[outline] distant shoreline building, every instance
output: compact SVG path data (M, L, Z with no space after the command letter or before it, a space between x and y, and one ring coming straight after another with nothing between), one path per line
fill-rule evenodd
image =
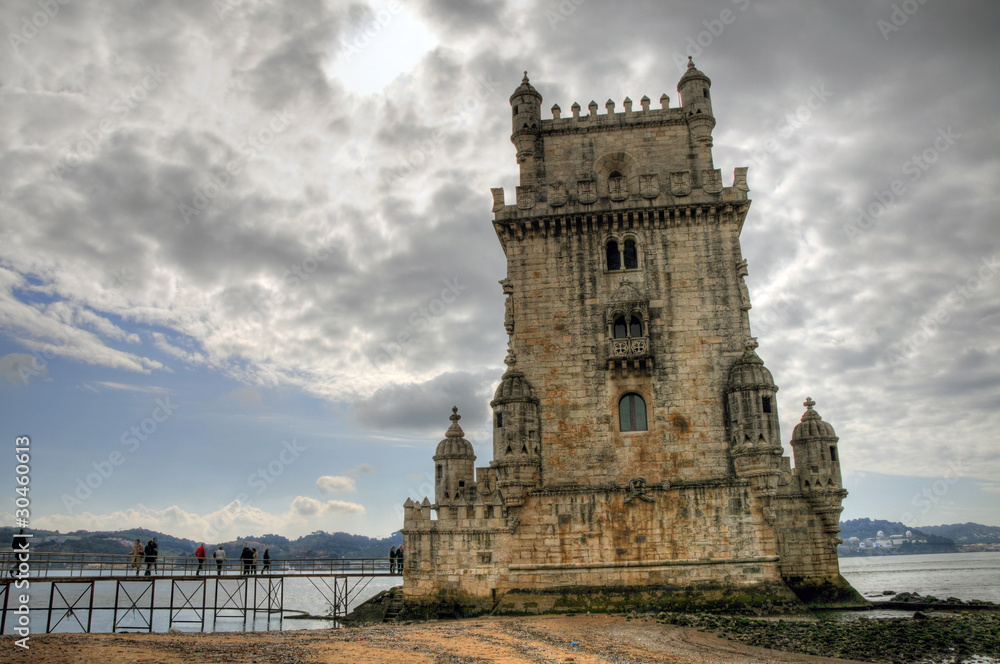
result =
M750 205L745 168L736 168L733 182L726 187L712 157L714 119L709 79L690 62L678 85L682 105L673 108L664 94L657 109L644 96L637 107L626 97L621 111L608 99L603 115L592 101L586 114L574 103L567 118L553 105L551 119L541 119L542 97L525 76L511 97L513 134L520 177L515 204L506 204L504 190L493 189L494 227L507 259L505 328L509 336L507 368L493 398L493 449L489 466L475 467L477 456L461 428L457 411L434 456L435 497L406 501L404 512L405 567L403 593L407 606L463 612L609 609L636 606L772 607L861 601L839 573L836 548L843 497L837 435L805 399L805 411L791 438L795 469L781 445L775 382L757 353L749 322L750 301L739 236Z

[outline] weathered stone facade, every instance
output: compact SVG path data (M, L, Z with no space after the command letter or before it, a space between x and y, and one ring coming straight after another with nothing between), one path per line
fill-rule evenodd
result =
M665 94L656 110L644 96L637 110L627 97L621 113L609 99L602 115L593 101L586 116L575 103L566 119L555 105L552 119L541 119L541 96L525 77L511 97L514 143L521 175L514 205L506 205L503 189L494 189L494 226L507 258L505 326L509 335L508 366L493 400L493 461L474 469L476 457L453 412L452 425L435 453L435 497L405 502L404 596L411 606L450 604L473 610L545 610L576 605L666 604L680 595L720 600L734 596L796 602L788 587L843 586L836 557L838 522L843 496L836 435L807 402L807 410L793 436L794 471L781 446L775 383L756 353L749 322L750 303L739 237L750 204L745 168L737 168L731 186L725 186L712 158L713 117L709 79L691 63L677 86L683 103L672 109Z

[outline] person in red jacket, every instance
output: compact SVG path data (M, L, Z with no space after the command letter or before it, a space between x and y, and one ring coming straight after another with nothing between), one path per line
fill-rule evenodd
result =
M205 553L204 543L201 543L196 550L195 554L198 560L198 566L196 576L200 576L206 557L206 551Z

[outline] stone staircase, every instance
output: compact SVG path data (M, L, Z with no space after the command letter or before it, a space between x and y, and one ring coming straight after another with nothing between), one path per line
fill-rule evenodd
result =
M389 590L388 606L382 622L387 623L394 622L403 609L404 605L403 596L401 587L397 587Z

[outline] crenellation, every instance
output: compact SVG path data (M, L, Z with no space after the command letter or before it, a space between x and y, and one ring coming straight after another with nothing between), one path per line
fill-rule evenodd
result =
M476 469L474 449L462 432L456 407L435 456L435 499L403 504L407 555L403 596L414 605L450 600L477 611L554 607L553 589L582 593L624 587L661 594L668 585L686 593L723 584L794 600L787 584L841 582L836 557L837 524L843 496L836 436L806 401L807 412L791 437L795 464L784 454L778 423L777 385L759 357L750 330L750 301L739 238L750 205L746 167L735 168L732 185L725 186L711 158L713 120L708 78L690 63L678 86L681 106L671 109L666 94L655 111L643 95L638 113L627 96L620 114L610 98L602 116L592 100L586 117L575 102L567 119L554 104L552 120L540 120L541 95L525 77L511 98L513 141L521 174L514 205L505 205L503 189L493 189L494 228L507 258L507 275L500 281L506 301L504 325L509 337L506 368L492 400L492 461Z

